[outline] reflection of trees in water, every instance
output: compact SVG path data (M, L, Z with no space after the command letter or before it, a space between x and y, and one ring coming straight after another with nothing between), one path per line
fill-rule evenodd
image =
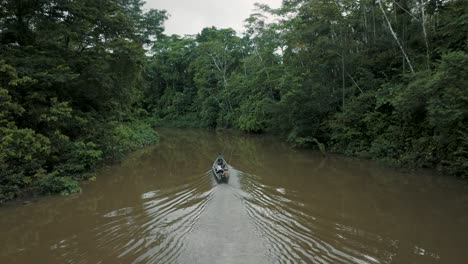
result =
M291 155L291 149L285 144L281 143L279 139L271 136L253 135L242 134L237 132L224 130L220 131L194 130L170 129L163 129L159 131L161 138L161 142L157 150L159 157L172 163L183 164L187 162L192 162L205 164L207 160L214 161L218 152L222 152L225 159L229 162L236 166L242 165L247 167L254 168L268 169L271 155L279 155L279 158L289 160L297 158ZM297 152L299 156L301 152Z
M182 130L174 129L176 130L163 130L161 133L161 142L156 158L161 159L162 163L172 166L172 169L176 169L182 167L206 168L206 172L211 166L210 162L215 160L219 148L215 144L217 139L213 133L200 131L196 130L192 131Z
M218 153L221 152L226 160L230 163L235 166L239 163L258 166L262 166L261 158L262 152L257 149L265 141L260 137L245 135L230 131L224 131L220 132L201 130L191 130L165 129L160 131L161 137L161 142L158 156L169 163L180 165L188 163L192 164L195 163L208 169L210 168Z
M265 195L274 197L279 194L276 190L284 190L286 194L294 194L288 198L304 204L303 213L318 218L330 228L327 232L338 234L356 242L362 243L362 252L373 250L382 252L380 257L388 253L400 252L404 254L413 254L418 245L436 257L439 250L431 240L433 233L426 230L447 230L443 223L449 214L456 217L457 212L453 205L447 201L447 195L452 196L453 200L463 200L460 196L463 190L450 180L430 175L423 171L403 173L379 165L371 161L347 158L337 155L330 155L326 159L316 152L291 149L277 142L275 138L250 136L233 136L222 135L224 142L229 142L229 147L235 150L231 163L246 173L242 177L251 177L250 181L240 178L242 184L258 184ZM434 220L424 224L419 223L421 218ZM443 232L438 234L444 236Z
M451 254L456 256L458 252L449 245L466 242L462 236L466 228L466 207L468 203L467 187L456 180L433 176L422 172L400 173L365 160L351 159L333 155L323 158L319 152L292 149L272 136L242 135L235 132L225 131L220 132L198 130L162 129L160 144L134 153L120 165L103 168L97 177L97 182L83 185L83 193L75 196L46 198L37 203L9 208L2 208L0 225L4 227L0 231L1 255L14 255L24 245L28 245L35 251L50 251L50 246L59 242L58 238L73 240L73 234L85 234L87 241L92 240L95 231L89 228L105 225L109 219L101 219L102 215L111 211L132 206L134 210L143 211L141 197L145 191L170 189L209 176L205 174L209 169L218 152L222 151L227 161L236 168L244 172L239 178L243 190L256 188L267 198L271 198L278 203L284 203L280 198L285 198L307 219L300 223L312 228L323 228L316 235L326 240L353 248L362 252L374 251L380 259L385 259L386 254L412 255L416 249L422 249L443 259ZM211 184L207 181L197 187L194 195L211 189ZM337 234L344 237L347 242L336 239ZM67 230L60 234L55 230ZM85 243L81 240L75 243ZM64 253L60 251L52 254ZM435 236L439 242L434 241Z

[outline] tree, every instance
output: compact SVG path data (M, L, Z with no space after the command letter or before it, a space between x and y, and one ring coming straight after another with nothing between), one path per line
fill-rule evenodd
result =
M0 187L0 202L19 196L24 188L47 192L79 192L78 180L86 178L86 173L93 169L102 158L119 155L141 144L156 141L155 132L147 125L142 125L134 118L139 116L144 83L141 75L146 61L144 45L158 38L163 30L162 24L166 18L165 11L152 10L146 13L141 10L142 1L94 0L75 1L3 0L0 5L0 69L0 99L3 103L0 109L0 158L1 162Z

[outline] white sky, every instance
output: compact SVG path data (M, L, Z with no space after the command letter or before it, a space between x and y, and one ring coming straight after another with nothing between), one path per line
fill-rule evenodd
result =
M258 2L264 4L266 4L273 8L277 8L281 6L282 0L146 0L146 8L161 9L167 10L170 15L169 19L165 22L165 34L175 34L182 35L199 33L205 27L215 26L219 28L232 28L239 32L243 30L243 22L253 11L254 7L254 3Z

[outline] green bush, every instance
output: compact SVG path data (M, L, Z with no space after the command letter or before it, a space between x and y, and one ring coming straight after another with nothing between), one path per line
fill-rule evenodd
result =
M29 186L36 180L36 175L45 165L48 159L52 147L48 138L42 135L38 135L32 129L0 128L0 202L14 198L19 194L20 190Z
M264 98L260 100L255 100L252 98L250 98L241 105L239 111L240 113L236 123L237 126L240 130L248 132L262 132L266 131L269 127L269 122L271 118L271 113L269 110L274 103L270 100Z
M61 160L56 167L57 171L64 175L81 175L85 173L94 169L98 163L102 160L103 156L103 151L99 150L96 144L92 142L88 142L78 141L72 142L68 141L62 153ZM59 155L61 153L56 153Z
M13 199L17 196L21 189L24 185L24 181L23 174L18 174L13 171L9 170L5 164L0 159L0 203Z
M330 143L332 146L332 150L352 155L361 154L359 153L367 152L375 135L382 132L374 130L382 130L377 128L376 124L381 123L380 116L374 114L376 110L376 100L375 93L371 92L368 93L362 94L350 101L344 111L335 114L332 119L325 123L330 131Z
M438 168L451 174L461 176L466 175L468 155L468 128L466 124L468 120L468 87L466 83L468 76L468 55L461 52L453 52L443 56L441 62L434 71L422 71L404 77L396 83L389 82L385 84L376 92L367 92L350 101L345 111L336 113L328 123L331 133L333 149L342 152L355 155L364 153L369 157L385 161L389 163L414 167Z
M70 177L60 177L57 173L53 173L43 177L39 180L38 185L40 192L44 194L54 194L59 193L63 195L68 195L74 193L80 192L81 190L79 182L75 180Z
M200 116L201 118L200 122L206 127L215 128L217 125L217 120L219 116L221 110L220 109L219 102L217 102L215 98L211 97L209 97L202 103Z
M150 124L140 121L132 121L134 122L121 123L113 122L109 124L112 130L110 134L105 137L104 142L100 145L105 149L104 153L105 153L107 157L111 157L115 159L121 159L124 155L130 151L135 150L144 146L156 143L158 140L158 135L154 129L152 128Z
M198 114L199 113L191 112L183 115L175 116L166 116L163 118L151 118L153 119L149 123L153 124L152 127L163 127L184 128L190 127L193 128L200 128L204 126L200 123L200 118Z

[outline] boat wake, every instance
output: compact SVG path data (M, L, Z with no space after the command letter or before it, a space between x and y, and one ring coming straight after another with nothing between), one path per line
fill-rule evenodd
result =
M105 262L117 259L126 263L175 263L183 247L184 238L191 232L212 196L214 191L212 182L207 174L195 176L185 184L174 188L155 190L141 194L141 207L126 207L113 210L102 215L100 224L86 234L81 234L62 240L51 246L57 259L67 261L73 260L74 263L87 262L87 256L96 259L95 252L82 252L75 250L77 244L83 243L82 237L93 237L92 241L87 241L96 245L96 252L117 252L118 256L100 256L101 261Z
M357 253L350 249L346 251L342 248L338 249L326 241L332 239L335 245L337 237L326 237L322 234L330 233L330 229L334 229L333 224L329 224L324 220L317 216L307 214L303 204L298 200L296 195L283 188L277 188L263 184L258 181L258 176L241 173L241 182L242 188L238 193L248 211L248 215L262 236L267 241L268 255L277 262L282 263L298 263L302 262L325 263L380 263L375 258Z

